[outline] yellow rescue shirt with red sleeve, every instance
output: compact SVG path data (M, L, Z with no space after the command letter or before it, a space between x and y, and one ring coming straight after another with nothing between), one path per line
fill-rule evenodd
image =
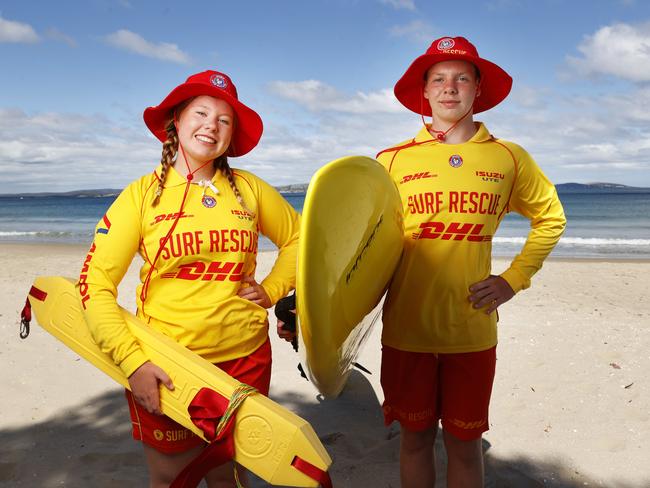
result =
M565 227L565 216L554 186L546 177L527 152L518 145L492 137L484 125L479 123L477 133L468 141L461 144L444 144L433 138L425 126L414 139L380 152L377 158L389 171L399 190L405 214L404 252L399 266L392 280L384 306L382 343L403 351L442 353L470 352L488 349L497 344L496 314L474 309L468 299L470 285L487 278L491 271L492 239L505 213L513 210L531 221L531 230L521 251L501 275L516 292L528 287L531 279L559 239Z
M209 187L190 184L182 211L181 206L187 182L171 167L159 203L152 207L161 167L154 172L132 183L120 194L96 228L94 241L83 265L78 285L83 311L91 333L102 350L129 376L148 359L122 319L116 300L118 287L136 252L143 258L137 295L137 315L151 326L212 362L220 362L248 355L264 343L268 336L267 310L237 295L244 276L255 276L259 233L264 234L279 247L278 257L271 271L261 284L274 304L294 288L300 217L275 189L249 172L233 169L234 178L246 208L239 203L226 177L217 171ZM175 220L176 225L168 240L162 244ZM155 266L143 294L143 288L155 260Z

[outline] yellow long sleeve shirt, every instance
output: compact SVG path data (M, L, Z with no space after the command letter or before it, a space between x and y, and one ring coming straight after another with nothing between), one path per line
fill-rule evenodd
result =
M485 350L497 344L496 314L474 309L468 299L470 285L489 277L491 270L492 239L506 211L514 211L531 220L531 230L521 251L501 275L516 292L528 287L531 279L559 239L565 227L565 216L554 186L545 176L527 152L518 145L492 137L484 125L479 123L477 133L464 144L443 144L433 138L425 127L414 138L378 154L378 160L388 169L400 192L405 216L404 253L390 286L383 310L383 344L405 351L443 353L468 352Z
M233 169L235 181L247 208L239 204L226 178L218 171L212 181L213 188L191 184L178 222L168 241L160 247L179 212L187 182L173 168L169 169L163 193L157 206L152 205L161 167L154 172L130 184L119 196L96 227L95 239L85 260L77 287L88 326L100 349L109 354L128 377L148 359L122 319L116 300L117 288L137 251L143 259L137 296L137 315L153 327L212 362L219 362L245 356L259 347L268 337L267 310L237 295L243 276L254 276L259 233L264 234L279 247L279 255L272 270L261 284L274 303L295 287L296 259L300 217L275 189L249 172ZM158 257L150 279L144 304L142 300L143 285L158 252Z

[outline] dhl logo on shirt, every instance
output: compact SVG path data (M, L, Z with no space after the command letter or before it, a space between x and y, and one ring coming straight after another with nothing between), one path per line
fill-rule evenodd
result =
M400 184L403 184L412 181L421 179L432 178L437 177L437 174L431 174L431 173L427 171L428 172L421 172L413 174L407 175L406 175L401 179Z
M241 281L242 277L243 262L235 262L215 261L210 263L198 262L179 265L176 271L164 273L160 276L164 279L181 279L194 281L198 280L207 281L226 281L226 279L233 282Z
M191 218L195 216L189 215L182 211L180 213L178 212L163 214L154 217L154 221L149 224L151 226L160 223L160 222L173 220L177 218Z
M480 224L452 222L447 225L441 222L425 222L420 224L421 231L412 234L413 240L424 239L433 239L452 240L457 241L466 240L470 242L484 242L492 240L492 235L479 235L483 229L484 224Z

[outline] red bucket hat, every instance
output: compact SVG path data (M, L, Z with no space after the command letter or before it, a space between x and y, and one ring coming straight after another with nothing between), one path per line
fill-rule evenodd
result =
M431 116L431 107L423 95L426 71L433 65L441 61L462 60L470 62L478 68L481 78L481 95L474 100L473 113L478 113L489 109L497 105L509 94L512 84L512 79L505 71L495 64L480 57L474 45L462 37L444 37L434 41L424 55L419 56L410 66L394 87L394 92L398 100L407 108L416 113L427 116Z
M236 125L232 138L229 156L240 156L249 152L259 143L263 130L263 124L259 115L254 111L239 101L236 88L229 77L225 73L209 70L192 75L182 84L173 89L165 99L157 106L145 109L143 116L146 125L159 140L163 143L167 138L166 128L172 118L172 110L180 103L190 98L203 95L211 96L226 101L232 108L236 117Z

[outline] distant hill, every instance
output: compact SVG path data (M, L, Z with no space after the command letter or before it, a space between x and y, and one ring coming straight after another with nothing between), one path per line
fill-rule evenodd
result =
M644 187L635 187L614 183L596 182L587 184L575 183L563 183L555 185L559 194L560 193L614 193L612 192L650 193L650 188ZM54 197L52 196L87 198L106 197L113 197L119 195L121 189L92 189L63 192L49 192L29 193L7 194L0 194L0 198L5 197ZM309 183L302 184L293 184L274 187L280 192L287 194L305 194Z
M274 187L280 192L283 193L306 193L307 188L309 183L304 183L302 184L294 184Z
M650 193L650 188L642 187L635 187L614 183L597 182L588 184L574 183L564 183L555 185L558 193L610 193L617 192Z
M64 192L44 192L28 193L6 194L0 194L0 198L21 197L33 198L48 197L96 198L101 197L115 197L120 194L121 189L91 189L87 190L79 190ZM308 184L292 184L276 187L275 187L280 193L295 194L305 193L307 188Z
M90 189L88 190L79 190L64 192L44 192L28 193L6 194L0 194L0 197L61 197L95 198L100 197L111 197L119 195L121 191L120 189Z

